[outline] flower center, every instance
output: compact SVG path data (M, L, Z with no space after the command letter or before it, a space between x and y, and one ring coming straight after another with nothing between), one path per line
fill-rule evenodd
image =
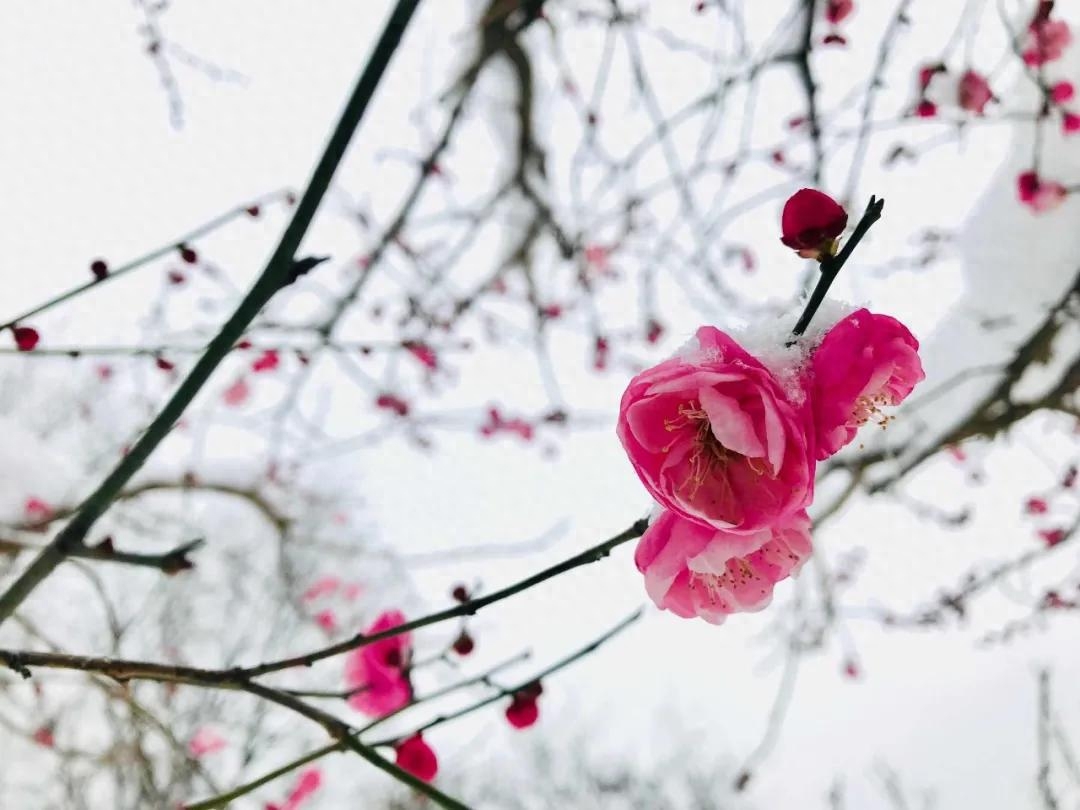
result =
M693 498L704 483L717 468L722 468L738 456L720 443L713 434L707 413L700 406L695 400L679 405L677 418L664 420L665 431L682 433L689 429L693 434L692 442L695 446L688 459L689 474L681 486L681 490L689 490L688 497ZM677 439L664 448L665 453L676 443Z
M891 403L883 393L879 392L875 395L862 395L857 398L854 405L851 418L854 425L860 427L872 421L883 429L887 428L888 424L896 418L884 413L883 408Z

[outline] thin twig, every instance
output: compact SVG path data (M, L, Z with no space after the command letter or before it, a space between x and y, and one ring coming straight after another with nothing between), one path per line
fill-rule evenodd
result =
M504 588L483 597L471 600L455 607L407 622L382 632L369 635L359 634L349 639L307 654L278 660L239 670L237 674L245 678L251 678L290 668L301 666L308 667L321 660L342 654L377 641L454 618L473 615L483 608L524 591L547 580L578 567L598 561L609 555L613 549L644 534L648 524L647 519L637 521L630 527L614 537L577 555Z

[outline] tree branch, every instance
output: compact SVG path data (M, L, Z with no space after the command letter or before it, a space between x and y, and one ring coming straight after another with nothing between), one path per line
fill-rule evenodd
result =
M297 260L296 254L323 197L414 13L421 0L399 0L319 160L291 220L261 275L168 402L116 468L84 502L73 518L0 598L0 624L4 621L49 574L83 542L86 534L165 437L258 313L289 279Z

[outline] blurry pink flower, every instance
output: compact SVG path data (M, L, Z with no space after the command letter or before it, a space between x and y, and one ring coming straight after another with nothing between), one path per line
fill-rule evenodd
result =
M314 618L319 627L328 633L332 633L336 631L337 627L336 617L333 611L329 609L325 609L315 614Z
M1061 81L1054 84L1050 89L1050 98L1056 104L1062 104L1072 100L1075 94L1074 85L1068 81Z
M1046 181L1040 178L1036 172L1028 171L1019 175L1017 179L1018 196L1022 204L1028 206L1034 213L1043 213L1053 210L1063 202L1068 193L1065 187L1055 181Z
M1069 111L1063 113L1062 126L1064 133L1071 135L1080 132L1080 115Z
M438 359L435 350L425 343L417 341L406 341L403 346L414 358L430 371L435 371L438 367Z
M919 344L906 327L894 318L860 309L838 322L826 335L812 357L808 384L817 439L817 460L826 459L852 441L859 427L872 419L884 427L889 419L882 414L881 407L899 405L925 376L918 353Z
M609 340L604 336L597 336L594 341L593 352L593 368L597 371L602 371L606 369L609 361L610 345Z
M852 14L854 10L854 4L853 0L827 0L825 7L825 16L827 21L831 24L835 25L840 23Z
M252 363L251 367L253 371L257 373L274 370L279 367L280 359L279 354L277 350L270 349L265 351L257 358Z
M285 804L281 806L281 810L296 810L320 788L322 783L322 777L321 770L317 768L310 768L300 774L297 784L287 798Z
M340 587L341 581L338 577L332 575L319 578L310 586L304 592L301 597L303 601L308 602L333 593Z
M212 729L204 726L197 730L188 743L188 752L194 758L199 758L222 750L227 747L227 742L222 736Z
M46 725L35 730L32 736L33 740L39 745L46 748L53 748L55 745L54 731L50 726Z
M52 506L40 498L35 496L31 496L26 499L24 506L24 512L27 520L36 523L45 522L51 519L54 513Z
M343 598L347 601L353 602L363 593L364 587L361 583L348 583L343 590Z
M245 380L242 376L226 389L223 394L223 400L225 404L234 407L241 405L250 397L250 388Z
M424 740L421 734L417 733L398 744L395 750L396 754L395 761L398 767L423 781L428 782L432 781L438 773L438 761L435 752Z
M937 114L937 105L933 102L927 99L920 100L915 109L915 116L922 118L934 118Z
M1027 514L1045 514L1049 509L1049 505L1045 499L1038 497L1029 497L1025 503L1024 510Z
M345 663L345 680L349 689L362 689L347 700L351 707L368 715L379 717L405 706L411 698L412 691L406 673L411 654L411 633L405 632L381 640L356 649L347 656ZM405 617L400 611L391 610L383 613L364 631L365 635L374 635L405 623Z
M1059 59L1070 44L1072 40L1071 30L1064 20L1036 19L1029 27L1029 37L1022 54L1024 62L1030 66L1040 66L1046 63Z
M600 274L608 274L610 267L610 251L607 247L595 244L591 244L584 247L584 257L586 265Z
M1039 536L1047 547L1053 547L1063 542L1068 536L1066 530L1059 528L1053 529L1043 529L1038 532Z
M392 411L399 416L403 417L409 414L409 403L402 398L394 394L388 393L382 393L377 396L376 405L380 409Z
M797 572L812 551L809 519L805 512L799 512L753 534L732 534L693 522L665 510L652 523L639 542L635 554L635 564L644 575L646 591L656 606L685 618L699 617L717 625L730 613L760 611L770 602L775 584Z
M721 529L743 533L757 531L805 507L812 498L814 467L813 448L800 415L767 369L726 334L709 325L698 329L694 340L680 354L633 377L622 397L617 433L639 478L657 501L674 512Z
M985 107L994 97L993 93L985 77L975 71L969 70L963 74L958 86L958 101L961 109L983 116Z

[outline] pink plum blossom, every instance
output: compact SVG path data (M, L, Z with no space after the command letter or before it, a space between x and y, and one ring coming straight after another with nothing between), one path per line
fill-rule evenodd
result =
M309 602L334 593L341 585L341 580L337 576L329 575L318 579L310 586L305 590L301 597L303 601Z
M812 551L809 519L803 510L753 534L733 534L690 521L665 509L651 524L639 542L635 554L635 563L644 576L646 592L657 606L685 618L699 617L713 624L721 624L729 613L761 611L771 601L774 585L798 571Z
M250 397L250 388L245 379L240 377L223 392L223 401L228 405L234 407L241 405Z
M212 729L204 726L198 729L188 742L188 752L194 758L199 758L222 750L227 746L227 742L222 736Z
M1020 174L1017 179L1018 196L1022 204L1026 205L1035 213L1045 213L1058 207L1064 200L1069 193L1064 186L1055 181L1043 180L1035 171L1029 171Z
M958 101L961 108L979 115L983 115L987 104L994 99L994 95L985 77L975 71L967 70L961 78L958 87Z
M322 785L322 774L320 769L314 767L306 770L301 773L296 785L290 793L283 804L266 803L265 810L298 810Z
M337 628L337 622L335 614L331 609L325 609L315 614L314 618L319 627L328 633L334 633Z
M1068 24L1064 20L1037 19L1029 26L1029 38L1024 48L1022 55L1024 62L1030 66L1036 67L1058 59L1063 55L1065 49L1071 44L1072 34Z
M925 376L918 353L919 344L906 327L895 319L860 309L843 318L825 336L812 358L809 385L817 443L817 460L826 459L852 441L859 427L872 419L883 426L888 421L881 411L882 407L899 405Z
M806 506L811 501L815 466L812 438L807 433L802 409L797 410L771 373L728 335L709 325L700 328L691 344L678 355L633 377L622 397L617 432L633 466L646 488L663 506L683 516L729 532L750 533L766 527Z
M345 678L348 688L359 690L348 699L349 705L356 710L375 717L386 715L406 705L411 698L412 690L406 673L411 655L411 633L405 632L380 640L357 649L348 655L345 664ZM406 623L404 615L399 610L390 610L383 613L364 632L365 636L377 634Z

